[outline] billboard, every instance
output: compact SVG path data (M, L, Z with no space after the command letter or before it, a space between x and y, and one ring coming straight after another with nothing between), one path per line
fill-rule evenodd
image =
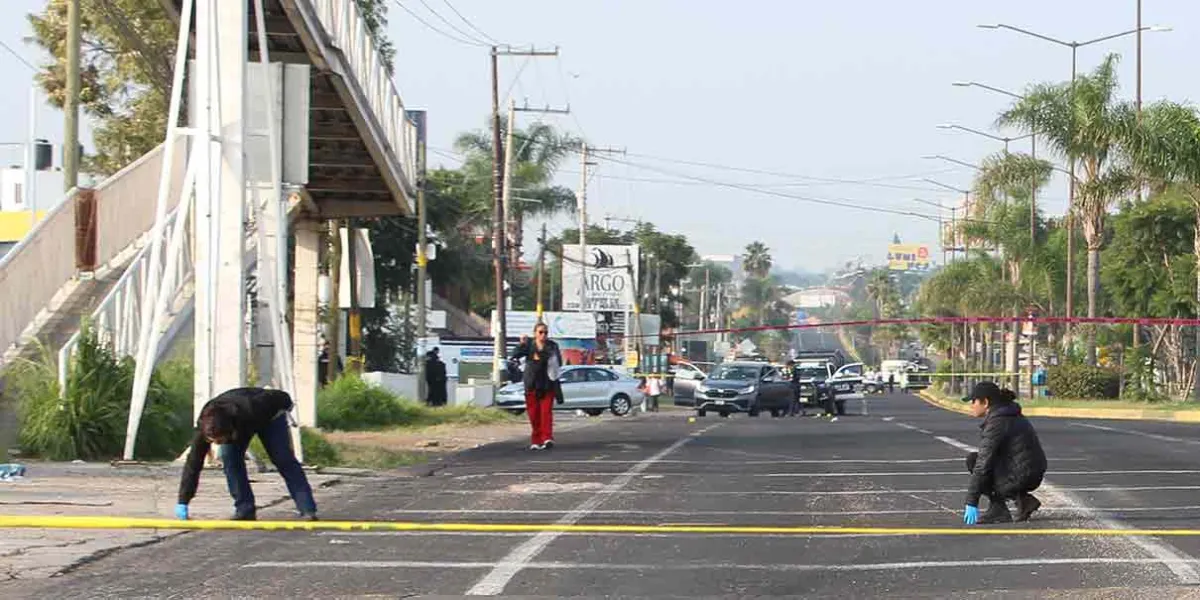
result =
M587 304L582 310L586 312L609 311L632 311L638 273L639 247L635 245L588 245L586 261L581 260L581 249L579 245L563 245L562 306L564 311L580 312L581 290L583 285ZM586 282L582 281L586 274Z
M927 271L931 268L929 247L923 244L888 244L888 266L891 271Z
M543 312L542 319L548 329L548 334L551 339L595 339L597 334L597 325L595 317L591 314L586 313L550 312ZM537 313L532 311L509 311L505 314L506 336L510 339L518 339L522 334L532 337L534 328L537 321ZM493 311L492 320L492 336L496 334L497 325Z

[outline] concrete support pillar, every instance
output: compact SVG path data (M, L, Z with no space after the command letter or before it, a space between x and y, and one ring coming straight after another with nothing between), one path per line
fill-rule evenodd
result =
M322 228L319 221L303 219L295 223L294 283L293 314L294 333L293 340L295 391L298 419L302 426L316 427L316 402L318 386L318 366L320 321L318 307L319 258Z
M217 46L215 52L219 71L218 114L221 153L216 159L220 160L219 209L215 213L219 234L217 249L217 266L213 346L214 353L213 376L214 392L218 394L246 383L246 357L244 331L246 309L244 244L246 229L246 210L245 137L248 10L246 1L220 0L212 4L215 14Z

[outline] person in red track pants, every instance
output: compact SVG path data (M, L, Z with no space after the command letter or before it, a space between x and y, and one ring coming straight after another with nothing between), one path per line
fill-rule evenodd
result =
M543 450L553 447L553 404L557 399L557 389L562 360L560 349L557 344L548 338L548 327L543 323L538 323L535 328L535 335L533 340L523 335L512 359L526 358L526 363L523 378L526 400L526 410L531 426L531 441L530 450Z

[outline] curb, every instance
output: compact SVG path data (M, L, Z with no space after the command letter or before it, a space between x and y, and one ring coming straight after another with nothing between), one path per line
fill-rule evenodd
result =
M1086 419L1097 420L1125 420L1185 423L1200 423L1200 410L1186 410L1174 411L1143 409L1124 409L1041 407L1022 404L1022 413L1028 417ZM962 414L971 414L962 403L944 399L923 390L918 395L925 402L938 408Z

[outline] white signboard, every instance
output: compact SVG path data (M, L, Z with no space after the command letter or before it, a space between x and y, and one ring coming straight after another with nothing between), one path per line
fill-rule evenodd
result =
M595 339L597 335L597 326L595 317L592 313L543 312L543 322L547 324L549 337L553 339ZM537 319L536 311L511 311L506 313L506 334L508 338L513 339L519 338L522 334L532 336ZM492 336L496 335L495 313L492 317Z
M586 277L585 295L587 304L584 308L585 312L608 311L632 311L638 274L639 246L588 245L586 261L581 260L581 249L579 245L563 245L563 261L562 306L565 311L580 312L582 278Z

